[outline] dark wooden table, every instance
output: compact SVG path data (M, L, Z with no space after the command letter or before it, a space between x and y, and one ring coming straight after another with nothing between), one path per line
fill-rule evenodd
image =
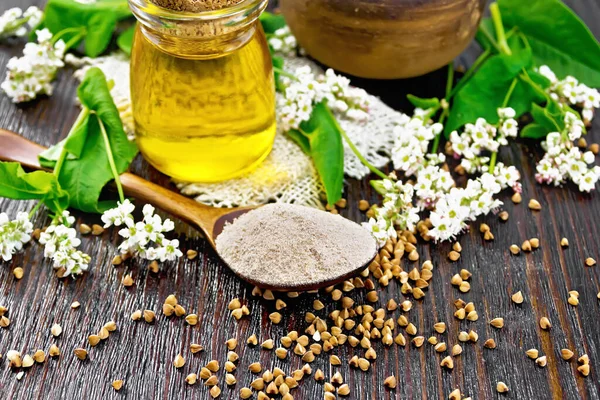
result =
M408 317L427 338L432 332L433 322L446 321L449 332L442 337L450 345L457 343L457 332L474 328L481 338L477 344L466 344L452 371L442 370L439 365L441 358L428 343L421 348L393 346L387 350L379 341L374 345L379 357L368 373L350 368L346 362L353 354L363 355L363 351L345 346L333 350L344 361L341 367L332 368L323 354L312 365L313 369L322 368L328 378L338 369L350 386L352 399L387 399L446 398L455 387L474 399L504 398L523 399L600 399L600 343L600 267L584 267L585 257L600 258L600 194L583 195L571 187L555 188L537 185L533 179L535 164L541 153L538 143L522 142L503 150L500 159L517 166L523 174L524 204L516 205L503 197L511 220L501 224L495 216L485 217L497 239L485 243L477 229L460 237L464 256L454 264L446 259L450 244L417 247L422 259L431 259L435 266L433 280L425 299L416 303ZM0 398L104 399L209 398L207 388L201 383L189 387L184 380L188 373L197 371L213 358L225 363L225 341L233 336L239 339L238 383L233 389L223 385L223 368L219 373L223 398L237 399L240 388L251 383L247 365L258 360L267 368L278 367L289 373L303 364L295 354L282 362L271 352L245 346L246 337L255 332L261 341L270 337L278 341L288 331L305 329L304 317L315 297L323 299L327 307L318 313L324 319L334 306L325 293L288 300L281 325L272 325L267 317L275 303L250 296L253 288L234 277L193 229L179 221L176 228L184 249L198 249L199 257L192 261L185 259L165 265L159 274L149 273L145 263L129 262L115 269L110 262L116 252L117 230L109 229L100 237L85 237L81 248L92 256L91 270L78 280L57 280L38 243L30 245L10 263L0 263L0 304L9 308L10 328L0 330L0 354L14 348L26 354L58 344L63 355L28 369L20 382L4 356L0 361ZM54 97L15 107L6 96L0 95L0 126L48 146L55 143L66 134L78 112L74 100L77 83L68 69L58 75ZM375 82L355 81L397 107L405 107L404 94L440 95L446 73L439 71L422 78L395 82ZM345 189L350 206L342 213L353 220L364 219L355 202L361 198L378 201L366 181L348 181ZM199 314L199 324L191 328L180 318L165 318L160 312L163 301L173 292L188 311ZM600 37L600 7L597 0L567 0ZM461 322L454 318L452 301L458 298L474 302L481 318L476 322ZM586 379L576 372L576 361L564 362L559 356L561 347L590 356L592 372ZM323 387L311 378L304 379L293 393L296 399L314 400L323 398ZM118 330L97 347L90 348L86 339L112 318L118 323ZM472 290L464 295L450 285L450 277L463 267L472 271ZM512 257L507 247L532 237L540 237L542 247L533 253ZM226 308L229 301L238 296L251 309L251 316L236 323ZM0 44L0 70L4 79L4 68L9 58L22 52L22 41ZM168 179L154 171L139 158L132 171L160 184L169 185ZM158 319L153 325L131 321L129 315L136 309L156 310ZM384 290L378 289L382 306L389 299L404 300L395 281ZM0 200L0 210L10 214L33 207L31 203ZM528 348L535 348L548 357L548 366L542 369L524 355ZM2 0L0 13L10 7L44 3L32 0ZM392 373L399 379L398 388L392 392L383 388L383 380ZM567 303L569 289L580 291L580 305L576 308ZM538 198L544 210L532 213L525 204L529 198ZM496 330L488 324L492 318L501 316L507 321L504 329ZM173 359L180 351L188 361L179 371L172 366ZM520 307L511 302L510 295L521 289L526 300ZM88 348L89 358L82 362L72 354L76 347ZM541 331L537 321L546 315L554 325L550 331ZM127 272L133 275L135 285L127 289L119 282ZM59 339L50 336L50 327L55 321L64 329ZM98 223L98 216L78 214L78 223ZM496 394L496 382L503 381L511 388L507 395ZM483 341L491 336L499 344L496 350L483 349ZM202 344L206 350L193 356L187 348L193 342ZM35 217L36 228L50 223L45 211ZM587 140L600 140L600 117ZM124 388L117 394L110 385L115 378L124 380ZM26 271L22 280L16 280L11 271L19 265ZM475 46L460 59L467 63L478 53ZM364 292L356 290L350 295L358 302L364 301ZM570 248L562 250L558 242L563 237L570 239ZM73 300L81 303L80 309L71 310Z

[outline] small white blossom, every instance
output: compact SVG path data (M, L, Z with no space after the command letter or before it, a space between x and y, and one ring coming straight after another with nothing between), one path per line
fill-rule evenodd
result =
M123 203L118 203L117 207L106 211L101 218L104 223L104 228L108 228L113 225L116 226L120 226L124 224L130 225L133 221L133 217L132 214L135 208L135 207L128 199L124 199Z
M361 89L350 86L350 82L347 78L335 74L333 70L328 69L325 74L316 77L308 65L296 69L294 75L297 81L281 75L280 80L284 87L283 96L278 97L279 121L281 126L284 131L299 129L301 123L310 119L313 110L313 106L325 100L334 114L359 122L365 122L369 116L368 112L369 102L367 93Z
M375 207L375 217L370 219L368 223L363 223L363 226L369 230L377 241L380 246L383 246L389 238L395 238L397 235L396 229L405 230L405 229L412 230L419 220L419 209L413 206L413 201L414 189L412 185L404 184L401 181L395 182L389 179L371 182L374 188L384 197L383 202L381 207Z
M488 172L490 157L483 153L488 152L492 153L498 151L500 147L508 144L508 138L513 138L518 136L518 123L514 118L516 114L515 110L509 107L507 108L499 108L497 111L499 117L499 121L497 125L489 124L485 119L480 118L473 124L466 124L462 133L455 131L450 134L450 139L451 147L454 153L454 158L461 158L461 165L467 173L471 174Z
M514 192L519 192L519 194L522 190L520 180L521 176L519 171L513 166L506 166L502 163L498 163L495 168L493 173L497 183L501 186L501 189L512 188Z
M569 112L565 118L565 123L566 127L564 133L555 132L549 133L542 145L546 152L544 156L537 165L535 178L539 183L550 184L558 186L569 180L576 184L581 192L589 192L594 189L597 182L600 177L600 167L596 166L590 168L589 165L593 163L595 159L594 153L588 152L582 153L577 147L573 146L573 141L581 137L583 128L578 118Z
M0 257L5 261L11 260L13 255L14 254L22 249L24 244L30 241L33 228L33 226L29 219L28 213L24 212L18 212L16 218L11 221L6 213L0 213Z
M502 202L493 197L503 189L497 178L493 174L485 173L476 179L470 179L465 188L454 188L436 203L436 208L430 213L430 220L433 227L427 232L434 240L439 241L451 240L462 232L468 226L466 222L473 221L481 215L485 215L501 206Z
M64 66L63 59L65 51L65 44L61 39L53 45L51 41L52 35L49 30L45 29L36 32L39 43L26 43L22 58L14 57L10 59L7 65L7 75L5 80L0 87L15 103L26 102L34 99L41 94L51 95L53 91L53 87L52 83L58 70Z
M269 35L268 42L271 47L275 53L281 54L288 57L295 56L297 49L298 45L296 39L291 32L288 26L286 26L275 31L273 34Z
M12 8L4 12L0 17L0 39L13 36L20 37L24 36L28 33L28 28L33 28L39 24L43 16L43 12L38 8L34 6L30 6L24 13L19 7Z
M433 207L437 202L440 199L454 187L455 183L450 173L436 165L429 164L418 172L417 180L414 186L416 191L417 199L418 197L417 204L422 210Z
M561 80L557 78L553 71L549 67L544 65L539 68L538 72L547 78L551 82L551 86L547 90L551 97L561 103L565 103L574 106L582 107L582 116L585 122L589 122L593 119L595 109L600 107L600 93L597 89L591 88L580 82L575 78L571 76L567 76L566 78Z
M392 160L395 168L404 172L406 176L410 176L414 175L422 168L426 165L426 157L430 142L444 128L439 124L432 124L428 121L424 121L424 117L429 114L429 110L424 110L417 108L412 118L406 118L399 120L394 129L394 145L392 151Z
M179 249L179 240L167 240L164 235L174 229L174 223L169 219L162 220L161 216L154 214L155 208L147 203L142 210L143 220L136 222L132 214L136 207L128 200L125 200L115 208L106 211L102 216L102 221L105 223L105 227L116 226L125 226L117 232L125 240L120 244L119 249L122 254L126 254L137 255L144 259L151 260L158 260L162 262L174 260L182 256L182 252Z
M62 276L74 276L82 273L87 270L90 260L90 256L76 249L82 243L78 237L75 229L71 227L75 223L75 218L71 216L68 211L64 211L62 215L54 220L52 224L43 232L40 235L39 242L44 245L44 257L52 259L54 268L63 270Z

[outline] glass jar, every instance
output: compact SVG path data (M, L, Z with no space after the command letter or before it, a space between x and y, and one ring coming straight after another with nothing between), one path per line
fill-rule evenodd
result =
M233 178L251 170L260 164L271 151L276 131L274 78L272 63L266 39L258 18L267 5L267 0L244 0L233 6L216 10L192 13L172 10L160 7L147 0L129 0L130 7L139 22L135 34L131 57L131 95L137 142L141 152L148 161L160 171L178 180L193 182L214 182Z

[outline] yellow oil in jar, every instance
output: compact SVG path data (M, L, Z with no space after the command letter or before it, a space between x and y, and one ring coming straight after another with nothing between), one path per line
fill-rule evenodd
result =
M133 112L136 126L136 139L143 156L160 171L176 179L193 182L216 182L236 177L253 169L266 158L272 147L276 131L274 81L271 60L263 30L258 28L250 40L242 47L227 55L208 59L197 60L182 58L164 52L151 43L138 26L135 37L131 61L131 83Z

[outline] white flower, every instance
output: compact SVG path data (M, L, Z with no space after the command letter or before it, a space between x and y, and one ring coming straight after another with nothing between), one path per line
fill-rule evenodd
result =
M443 241L452 239L463 231L467 226L467 222L475 220L478 216L487 214L502 205L502 202L493 197L500 192L501 186L496 177L488 173L484 173L481 177L469 180L465 188L453 188L442 198L436 204L436 208L430 213L430 220L433 227L429 230L428 234L436 241Z
M414 191L413 186L408 184L402 184L402 182L394 182L389 179L371 182L374 188L384 197L383 202L381 207L375 207L375 218L371 218L368 223L363 223L363 226L369 230L377 241L380 246L384 246L388 239L397 237L396 229L405 230L413 230L419 219L418 212L420 210L412 205Z
M156 249L156 259L158 259L162 262L167 261L172 261L182 256L183 254L179 249L179 240L175 239L171 241L165 239L162 241L162 245Z
M174 230L174 223L169 219L162 220L159 215L154 214L155 210L153 206L147 204L142 208L143 220L135 222L132 214L136 207L129 200L125 200L115 208L107 211L103 214L102 218L106 228L112 225L119 226L124 225L126 226L118 231L119 235L125 239L119 246L119 250L123 254L137 255L144 259L151 260L170 261L182 256L179 246L179 240L167 240L163 234Z
M113 225L116 226L120 226L126 223L129 227L133 222L133 218L132 214L135 208L135 207L128 199L124 199L123 203L118 203L118 207L105 211L101 218L104 223L104 228L108 228Z
M600 107L600 92L581 83L575 77L569 76L561 80L557 79L556 75L552 72L548 66L541 66L538 72L543 75L551 81L551 86L547 90L551 97L557 101L582 108L582 116L585 121L590 122L593 118L595 109Z
M298 46L296 38L292 34L288 26L279 29L269 36L268 42L274 52L290 57L295 56Z
M427 121L423 121L423 116L429 114L429 110L425 112L417 108L412 118L399 121L398 125L394 127L394 145L392 149L392 160L394 164L394 168L404 172L407 177L415 174L426 165L426 156L430 141L434 139L436 135L440 130L440 124L431 124Z
M583 192L589 192L595 188L595 185L600 177L600 167L596 166L590 168L587 166L595 161L595 156L590 152L582 153L578 148L574 146L572 141L581 137L582 130L581 121L575 116L568 116L573 113L567 113L565 120L566 129L563 133L553 132L547 135L546 140L541 144L546 151L544 156L537 165L535 178L540 183L551 184L555 186L559 186L569 180L578 186L578 189Z
M521 192L521 187L520 180L521 176L519 171L513 166L506 166L502 163L498 163L495 168L493 172L496 182L500 185L501 189L512 188L516 192Z
M325 74L316 77L309 66L304 66L296 69L294 75L298 80L293 80L288 77L283 76L279 79L284 87L283 96L278 96L279 122L283 131L298 129L302 123L310 119L314 105L326 100L332 112L339 116L359 122L364 122L369 118L368 110L369 102L367 93L363 90L350 86L350 81L346 78L335 74L333 70L328 69Z
M39 9L37 7L31 6L24 13L19 7L12 8L4 12L0 17L0 39L12 36L21 37L26 35L28 31L27 27L32 28L39 24L43 16L43 12Z
M370 218L368 222L362 224L366 229L370 231L380 247L384 246L388 239L396 236L396 231L391 224L383 218Z
M65 49L65 44L61 39L53 45L51 42L52 35L46 28L36 32L38 39L38 43L27 43L23 52L23 56L19 58L15 57L9 60L7 67L7 75L5 80L0 87L15 103L24 102L32 100L39 94L51 95L53 91L52 83L58 70L64 66L63 60Z
M33 228L33 226L29 219L28 213L24 212L18 212L16 218L11 221L6 213L0 213L0 257L5 261L11 260L13 255L14 254L22 249L24 244L30 241Z
M544 66L539 67L538 72L543 76L547 78L551 83L555 83L557 80L557 78L553 71L546 65L542 65Z
M428 165L418 172L417 179L415 186L416 194L418 199L417 204L422 210L434 207L438 200L444 196L455 184L455 183L450 173L436 165Z
M74 276L82 273L87 270L90 260L90 256L76 249L82 243L77 237L77 233L75 229L71 227L76 219L70 215L68 211L64 211L62 215L54 220L53 222L45 231L40 234L39 242L45 245L44 250L44 257L52 259L54 269L62 269L62 276Z

